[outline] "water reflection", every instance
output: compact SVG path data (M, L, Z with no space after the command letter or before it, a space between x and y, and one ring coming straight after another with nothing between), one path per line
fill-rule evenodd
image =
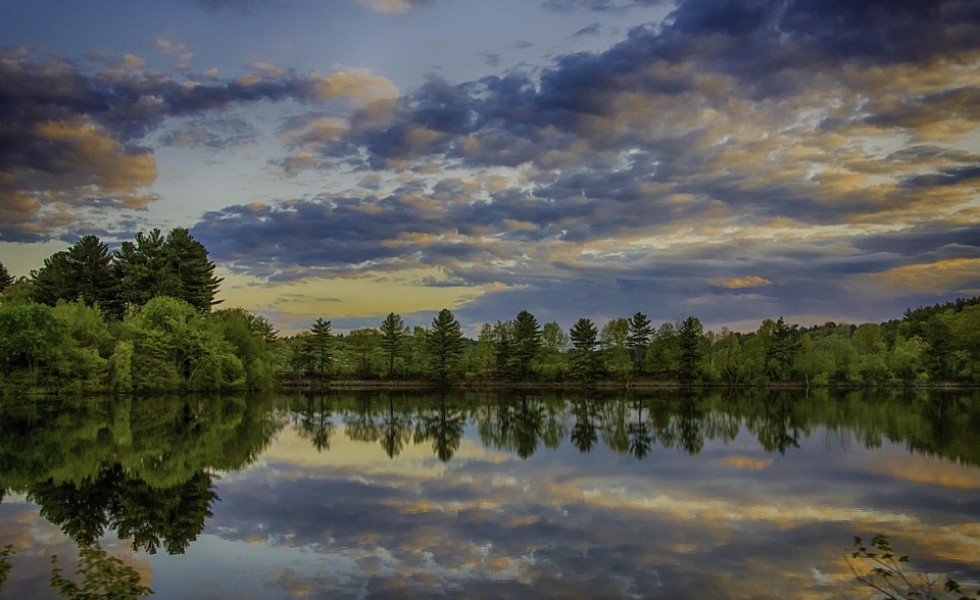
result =
M270 410L271 399L247 402L241 396L214 399L158 397L135 400L131 398L27 402L4 404L0 432L0 488L22 494L38 505L40 514L83 548L93 545L110 530L131 541L134 550L153 553L162 547L169 554L181 554L203 529L217 495L213 487L216 471L238 470L252 463L282 424Z
M459 446L465 424L476 424L481 442L489 448L515 453L525 460L542 448L554 449L567 440L583 453L591 452L600 441L607 449L642 459L655 447L678 449L696 456L708 441L732 442L743 426L754 436L763 450L781 455L800 446L800 440L819 427L828 429L827 444L845 446L853 439L869 448L880 447L884 440L905 442L910 450L980 465L980 449L970 435L980 424L980 400L977 391L872 393L861 391L835 395L825 390L816 392L782 391L767 393L716 391L697 394L687 391L601 396L502 394L431 394L353 393L291 398L286 405L298 430L321 452L329 449L337 418L350 440L381 443L389 457L394 458L409 444L431 443L433 454L443 461L449 461Z
M150 398L4 405L0 426L0 530L0 539L17 539L2 597L38 596L44 584L31 579L31 556L55 551L54 527L79 547L119 537L152 578L157 597L369 597L500 597L823 597L839 595L834 583L847 576L838 560L852 536L875 526L913 541L932 568L977 574L963 558L980 554L980 447L974 438L980 424L980 400L975 392L878 395L780 392L767 395L665 392L629 395L353 393L282 398Z

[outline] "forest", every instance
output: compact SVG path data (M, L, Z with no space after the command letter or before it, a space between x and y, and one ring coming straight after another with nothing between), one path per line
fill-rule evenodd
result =
M599 324L583 316L566 331L556 322L541 323L526 309L507 320L484 324L476 339L466 338L452 310L442 309L427 327L408 328L399 314L389 313L376 327L334 333L330 319L318 317L306 332L282 337L270 321L241 308L220 308L216 298L221 282L205 247L183 228L165 234L156 229L112 249L93 235L85 236L68 249L49 256L39 270L14 278L0 262L0 390L3 394L207 391L269 389L277 386L324 387L337 384L530 385L685 385L750 386L769 385L866 387L980 383L980 297L906 310L903 316L884 323L845 324L832 322L809 327L786 323L782 317L764 320L755 332L705 331L698 317L655 325L642 311Z

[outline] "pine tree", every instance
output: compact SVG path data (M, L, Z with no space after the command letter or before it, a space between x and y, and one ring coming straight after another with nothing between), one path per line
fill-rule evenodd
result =
M331 329L331 322L318 317L311 327L309 336L303 339L305 345L304 352L308 357L311 365L322 381L329 367L332 359L334 341Z
M699 374L699 364L701 356L700 347L701 338L703 333L703 327L701 323L696 317L689 316L681 325L678 330L678 335L680 350L680 363L679 376L682 382L690 384L696 380Z
M119 282L113 267L113 257L106 244L93 235L89 235L82 238L66 251L58 252L46 259L42 268L31 273L32 282L35 286L35 297L39 302L53 306L59 300L70 301L79 299L89 306L97 304L107 313L117 317L122 317L122 306Z
M401 348L406 332L406 328L404 322L400 316L392 312L386 316L381 325L381 333L382 339L381 344L388 360L388 376L390 377L394 375L395 360Z
M510 371L517 380L528 380L533 372L532 367L541 347L541 329L533 314L523 309L518 314L513 324L512 331L512 365Z
M463 342L460 324L449 309L442 309L433 320L431 328L426 337L426 347L429 360L436 378L441 381L446 381L461 357Z
M214 299L222 279L214 276L215 264L208 259L208 252L202 244L193 238L187 229L177 228L168 233L164 250L170 271L176 277L177 289L175 295L201 310L208 311L212 306L221 303Z
M133 306L141 306L156 296L169 296L182 299L203 312L220 303L214 299L222 279L214 276L215 265L208 257L207 249L191 235L187 229L180 228L172 230L165 238L159 229L152 229L149 234L137 233L135 242L124 242L115 255L115 273L121 284L121 293L124 303Z
M569 337L573 346L572 357L572 370L578 378L588 381L594 380L598 373L598 358L596 349L598 330L590 319L581 318L570 328Z
M628 319L629 330L627 343L634 366L635 372L639 373L642 365L645 352L650 342L653 332L652 324L642 312L638 312Z
M0 263L0 293L2 293L5 288L13 283L14 280L3 263Z
M159 229L153 229L147 234L140 232L135 235L135 242L125 241L115 253L115 268L117 276L121 282L121 291L122 299L127 305L137 307L141 306L156 296L166 295L175 296L178 292L176 277L169 267L165 250L166 239Z

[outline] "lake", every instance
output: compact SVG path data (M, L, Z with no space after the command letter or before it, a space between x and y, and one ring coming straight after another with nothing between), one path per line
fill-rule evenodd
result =
M317 396L164 397L13 402L0 403L0 546L10 546L0 561L1 598L59 598L51 583L52 568L76 580L80 548L95 548L102 559L89 582L135 575L161 599L238 598L869 598L869 590L856 584L848 563L854 537L887 534L912 571L953 576L973 590L980 575L980 395L977 391L913 392L674 392L661 392L339 393Z

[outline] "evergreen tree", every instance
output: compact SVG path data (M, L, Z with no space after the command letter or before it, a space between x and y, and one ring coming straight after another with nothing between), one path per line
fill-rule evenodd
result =
M113 267L113 256L109 251L108 246L92 234L82 238L66 251L59 252L46 259L42 268L32 273L32 282L35 286L35 296L38 301L53 306L59 300L73 301L79 299L89 306L97 304L108 314L118 317L122 317L123 307L121 300L119 282Z
M165 249L166 239L159 229L153 229L147 234L140 232L135 235L135 242L125 241L115 253L115 271L121 283L121 293L123 301L130 306L140 307L154 297L165 295L176 296L178 292L176 278L167 261Z
M220 302L214 299L222 279L214 276L215 264L208 259L208 252L202 244L193 238L187 229L178 228L173 230L168 234L164 250L168 265L176 280L177 287L174 296L182 299L199 309L206 311Z
M628 319L629 330L627 343L634 366L635 372L640 373L645 352L650 343L653 332L652 324L643 312L638 312Z
M449 309L442 309L433 320L431 328L426 337L426 348L430 363L436 378L441 381L446 381L459 360L462 351L463 341L460 324Z
M510 371L516 379L521 380L529 379L532 373L532 366L541 348L542 338L542 332L534 316L526 310L522 310L518 314L513 324L512 331L512 359Z
M598 360L596 349L598 331L592 321L586 318L581 318L570 328L569 337L573 346L572 359L572 368L574 373L578 378L588 381L594 380L598 373Z
M0 261L0 293L2 293L5 288L13 283L14 281L13 277L10 274L4 264Z
M700 344L703 331L702 323L695 317L689 316L678 329L678 338L680 350L680 365L679 376L682 382L691 383L696 380L699 374L699 364L701 356Z
M491 335L493 349L494 365L493 373L496 378L503 379L508 379L512 374L511 369L513 361L513 323L510 321L498 321L492 326Z
M394 375L395 360L401 349L404 338L406 334L406 328L404 322L400 316L392 312L386 316L381 325L381 345L387 359L389 378Z
M318 317L311 327L309 336L304 338L304 352L307 356L314 372L316 372L321 380L330 366L333 353L334 340L331 331L331 322Z

